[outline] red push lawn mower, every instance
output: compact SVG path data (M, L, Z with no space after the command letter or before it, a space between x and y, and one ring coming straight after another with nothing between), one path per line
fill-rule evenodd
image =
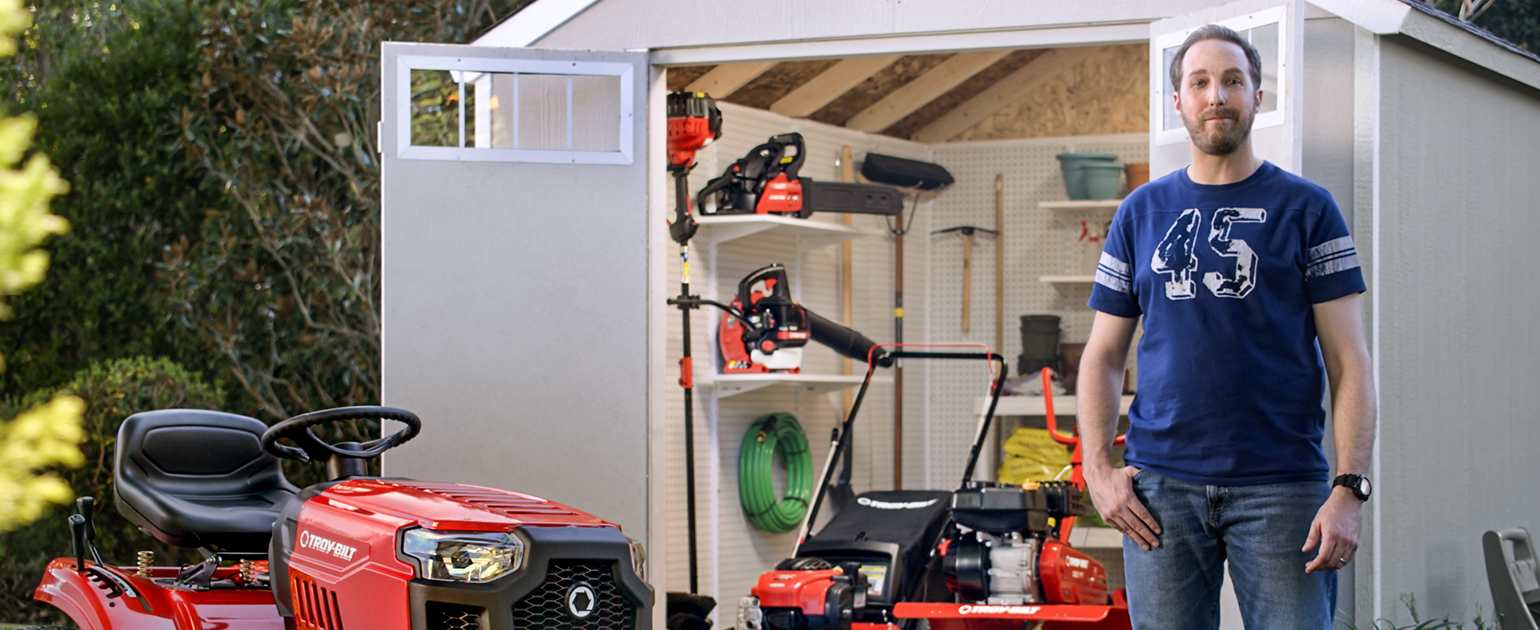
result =
M1068 545L1075 517L1087 514L1078 437L1058 435L1050 397L1047 401L1048 429L1057 441L1074 446L1071 480L1015 485L971 480L1007 374L1003 356L993 353L907 351L900 346L888 353L889 358L985 360L999 364L990 403L980 422L958 491L873 491L860 494L814 535L807 535L825 495L834 459L845 444L874 370L870 368L831 452L792 556L764 574L740 604L738 630L913 630L925 619L932 630L1014 630L1047 628L1130 629L1124 591L1109 592L1103 565ZM1046 397L1051 395L1044 370Z
M653 591L644 581L643 550L612 524L578 510L528 495L469 485L367 476L365 461L418 435L422 422L411 412L385 407L352 407L307 413L269 427L249 417L204 410L161 410L131 415L119 430L114 468L116 504L121 514L156 539L175 546L198 549L205 561L186 567L159 567L142 551L137 567L104 564L95 551L88 499L82 499L83 514L69 516L75 555L51 562L34 597L55 606L85 630L501 630L543 628L570 630L645 630L650 627ZM323 443L309 427L356 419L389 419L406 425L402 431L364 443ZM329 480L301 490L284 479L278 457L325 464Z

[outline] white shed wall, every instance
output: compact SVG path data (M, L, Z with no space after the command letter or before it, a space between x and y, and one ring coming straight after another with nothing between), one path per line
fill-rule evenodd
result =
M1540 368L1540 336L1529 315L1540 307L1540 284L1532 276L1540 261L1533 239L1540 229L1535 200L1540 198L1540 93L1405 38L1380 38L1380 170L1378 216L1379 303L1380 473L1377 501L1382 523L1378 617L1409 621L1401 596L1414 595L1423 619L1447 616L1468 622L1479 611L1492 617L1479 537L1485 530L1521 525L1540 533L1540 506L1533 481L1540 476L1540 435L1531 416L1540 403L1540 389L1533 384Z

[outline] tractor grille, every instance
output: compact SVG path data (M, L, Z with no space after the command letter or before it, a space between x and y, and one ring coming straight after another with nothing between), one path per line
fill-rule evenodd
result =
M428 630L481 630L481 614L483 610L481 607L439 602L428 602L426 610L428 626Z
M336 595L306 577L296 575L292 581L294 612L298 627L307 630L344 630Z
M551 561L545 583L513 605L513 627L517 630L634 630L636 609L622 594L615 581L611 562ZM567 600L568 593L577 583L586 583L594 590L596 602L593 613L580 620L569 611Z

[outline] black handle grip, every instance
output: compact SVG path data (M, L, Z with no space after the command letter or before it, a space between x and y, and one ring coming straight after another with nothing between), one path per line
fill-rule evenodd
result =
M888 367L892 365L892 360L882 348L874 348L877 344L854 330L824 318L810 310L806 310L810 335L812 340L829 347L841 355L865 362L871 357L874 364L880 367Z
M76 559L76 569L83 572L86 567L85 562L86 548L87 550L86 535L87 521L81 514L73 514L68 517L68 521L71 532L74 555Z
M796 152L792 160L781 169L786 175L788 180L797 181L799 171L804 162L806 151L804 139L800 133L792 132L772 137L769 142L782 145L781 158L785 157L785 146L794 147Z
M94 525L94 498L89 496L78 497L76 501L77 509L77 513L85 518L85 534L87 542L95 539L96 533Z

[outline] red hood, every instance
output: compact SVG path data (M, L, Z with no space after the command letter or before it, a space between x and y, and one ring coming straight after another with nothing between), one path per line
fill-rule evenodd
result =
M327 489L315 500L326 501L342 509L379 513L415 522L423 528L450 531L511 531L520 526L552 526L617 527L611 523L564 505L525 494L464 484L378 479L352 479Z

